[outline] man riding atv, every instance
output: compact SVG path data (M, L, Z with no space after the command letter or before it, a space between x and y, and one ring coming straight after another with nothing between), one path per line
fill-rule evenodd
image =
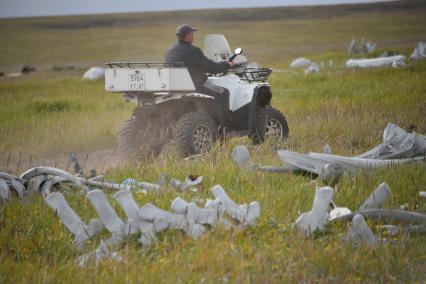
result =
M227 73L228 69L233 68L235 65L233 61L216 62L206 57L201 49L192 45L194 38L194 33L197 29L185 24L177 27L176 34L178 42L171 46L166 53L165 58L165 63L171 63L182 62L186 68L187 67L195 86L197 92L204 94L213 96L216 101L216 111L221 119L221 125L225 125L230 116L229 103L229 91L225 88L214 85L207 81L207 77L206 73L210 74Z
M225 137L247 136L256 144L262 143L268 136L283 139L288 136L288 126L285 116L278 110L271 106L272 92L267 80L272 71L272 68L250 67L246 57L241 55L242 49L238 47L233 54L224 35L218 34L206 35L204 41L204 51L192 45L195 29L187 25L181 25L177 30L178 41L167 52L165 62L106 62L105 77L105 89L111 92L123 93L125 99L137 105L132 114L123 124L118 135L118 146L124 157L154 157L160 154L165 145L170 145L186 156L201 153L209 150L217 139Z

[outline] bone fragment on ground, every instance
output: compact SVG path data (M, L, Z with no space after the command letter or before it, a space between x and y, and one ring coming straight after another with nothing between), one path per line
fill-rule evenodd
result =
M207 224L211 226L215 225L218 216L217 211L212 208L199 208L196 204L192 202L188 203L179 197L172 202L171 207L172 211L177 214L181 214L185 215L188 223L193 223L202 225Z
M235 163L239 168L246 169L250 169L254 167L255 166L250 160L250 154L247 148L248 147L246 147L242 145L235 146L232 152L232 158Z
M247 212L243 209L228 196L225 191L220 185L215 185L211 190L212 193L215 198L220 198L220 199L224 206L224 210L230 217L235 219L239 221L240 223L244 223L246 216Z
M329 221L331 221L342 216L347 215L352 213L351 210L345 207L335 207L329 214Z
M124 225L123 221L119 218L115 211L111 206L107 200L105 194L101 190L95 189L87 193L87 197L90 201L95 209L100 218L109 232L114 232L118 231L122 229Z
M290 67L291 68L297 68L308 67L314 64L316 64L310 60L303 57L299 57L291 62Z
M58 192L54 192L47 195L44 200L47 205L53 210L54 210L59 217L62 224L74 235L76 243L80 245L86 240L90 238L93 235L101 231L104 226L98 221L94 221L97 219L92 219L88 226L85 226L78 215L76 213L69 205L62 194Z
M345 64L346 68L371 68L390 67L395 62L404 62L405 56L399 55L395 55L397 56L392 56L383 58L381 57L377 58L365 59L349 59Z
M10 190L8 185L5 180L1 179L0 180L0 197L2 202L7 202L9 200L10 196Z
M408 224L413 224L426 225L426 214L421 213L417 212L398 210L392 209L373 209L371 210L361 211L345 215L335 219L332 221L339 221L351 219L357 214L361 215L365 218L371 219L376 221L391 222L398 222Z
M311 210L300 215L294 224L295 228L300 230L304 232L307 237L311 236L317 230L323 230L324 226L327 222L328 218L328 214L327 210L332 200L333 194L333 189L330 187L317 187L313 205Z
M176 179L171 179L170 181L170 185L173 187L182 191L184 191L191 187L198 185L202 182L203 178L202 176L199 176L195 178L188 176L183 182Z
M340 179L343 176L344 172L344 168L339 164L333 163L329 163L331 164L327 164L323 167L319 176L322 181L326 184L332 186L334 186Z
M426 137L415 132L409 133L398 126L389 122L383 132L383 143L364 153L357 156L359 158L386 159L412 158L421 156L425 154L426 150Z
M228 230L232 228L235 228L232 221L228 219L228 217L224 214L225 212L224 205L221 199L219 197L214 200L210 200L210 199L206 201L205 208L212 209L217 212L218 216L218 219L217 224L218 224L222 225L224 229Z
M131 191L127 190L124 190L117 192L113 195L114 199L118 202L123 209L128 219L134 222L138 222L140 220L139 211L139 207L134 199L132 194Z
M391 192L389 186L385 183L381 183L373 192L364 202L359 208L359 211L363 211L371 209L381 209L389 198L391 194Z
M365 220L362 215L358 214L357 214L353 217L351 229L349 231L346 238L354 244L354 245L365 244L372 247L376 247L378 244L378 240L370 229L365 221Z
M426 42L419 42L415 48L413 52L410 56L410 58L417 60L420 59L425 59L426 57Z
M56 168L48 167L36 167L31 169L30 169L25 172L21 174L20 178L25 179L30 179L33 177L41 175L45 175L60 176L74 183L79 186L81 185L80 181L76 177L65 171Z
M148 203L141 207L139 211L139 215L143 221L154 223L155 231L159 232L163 231L167 229L179 229L186 230L186 225L185 216L168 212L157 207L150 203Z
M248 150L245 146L241 145L234 147L232 154L232 158L235 164L241 169L254 170L254 169L262 172L275 173L283 173L290 172L294 169L290 167L263 166L261 165L253 164L250 160L250 155Z

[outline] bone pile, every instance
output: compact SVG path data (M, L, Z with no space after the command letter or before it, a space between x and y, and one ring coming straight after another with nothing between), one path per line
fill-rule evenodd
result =
M371 42L372 41L365 42L365 40L363 37L359 46L356 45L356 41L353 37L348 48L348 53L351 54L366 54L371 53L375 51L377 47L377 43Z
M326 227L329 223L345 220L352 220L352 225L345 239L356 245L364 244L368 246L375 247L380 243L366 223L364 218L368 218L372 220L388 222L396 222L405 224L404 231L408 231L412 233L426 233L426 214L399 210L387 209L383 209L391 194L389 187L386 183L382 183L372 193L359 207L359 211L354 213L346 207L337 207L332 200L333 196L333 189L330 187L317 187L313 204L311 210L300 215L294 223L294 227L298 230L302 231L307 237L312 237L316 231L324 231ZM390 235L397 235L399 232L399 228L393 225L386 225L380 227L390 231ZM334 209L329 210L330 207Z
M424 162L426 155L426 137L415 132L409 133L405 131L396 125L389 123L385 129L383 135L383 143L368 151L355 157L349 157L320 153L314 153L302 154L285 150L279 150L278 155L281 160L289 166L296 170L306 171L320 176L322 180L332 183L345 173L355 174L361 170L366 170L370 171L376 169L396 166L409 163L418 162Z
M203 208L198 207L194 202L187 202L179 197L171 202L171 211L167 211L148 203L140 207L134 199L131 190L120 190L112 196L125 213L127 220L122 220L117 214L109 202L104 192L98 189L90 190L86 196L95 209L100 219L93 219L86 225L69 205L63 195L58 192L52 192L45 197L45 203L55 211L61 222L73 236L78 247L83 248L86 241L93 236L100 233L105 228L110 233L110 237L101 243L97 250L81 257L78 264L83 265L91 259L98 260L109 255L107 245L116 246L122 243L132 235L140 234L138 241L145 248L157 241L156 234L166 230L178 230L190 237L197 240L207 232L221 226L226 229L235 229L240 230L250 226L254 226L260 214L260 207L257 201L246 204L239 205L231 199L220 185L216 185L210 190L215 200L208 200Z
M30 194L40 194L44 196L64 185L85 191L89 191L89 187L106 188L117 190L133 190L145 193L159 190L163 187L168 184L172 187L180 191L184 191L201 184L203 177L190 175L183 181L162 175L156 183L151 183L142 181L138 181L134 179L127 179L120 184L105 181L103 176L97 176L90 178L85 178L81 175L82 171L77 161L74 161L76 175L74 175L61 169L50 167L37 167L27 170L18 177L4 172L0 172L0 203L6 203L13 197L17 197L21 199ZM71 158L76 159L72 156Z

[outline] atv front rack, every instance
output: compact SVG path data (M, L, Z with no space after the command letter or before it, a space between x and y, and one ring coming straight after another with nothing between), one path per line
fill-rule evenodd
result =
M245 68L244 71L238 72L238 74L243 80L247 80L249 82L263 82L267 81L268 78L272 72L272 68Z

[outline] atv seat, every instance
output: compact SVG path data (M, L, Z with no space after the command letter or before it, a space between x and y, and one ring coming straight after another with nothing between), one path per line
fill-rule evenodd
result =
M112 92L140 92L145 93L168 92L194 92L195 88L194 84L187 68L181 63L160 63L138 62L112 62L110 63L106 63L105 74L105 90Z

